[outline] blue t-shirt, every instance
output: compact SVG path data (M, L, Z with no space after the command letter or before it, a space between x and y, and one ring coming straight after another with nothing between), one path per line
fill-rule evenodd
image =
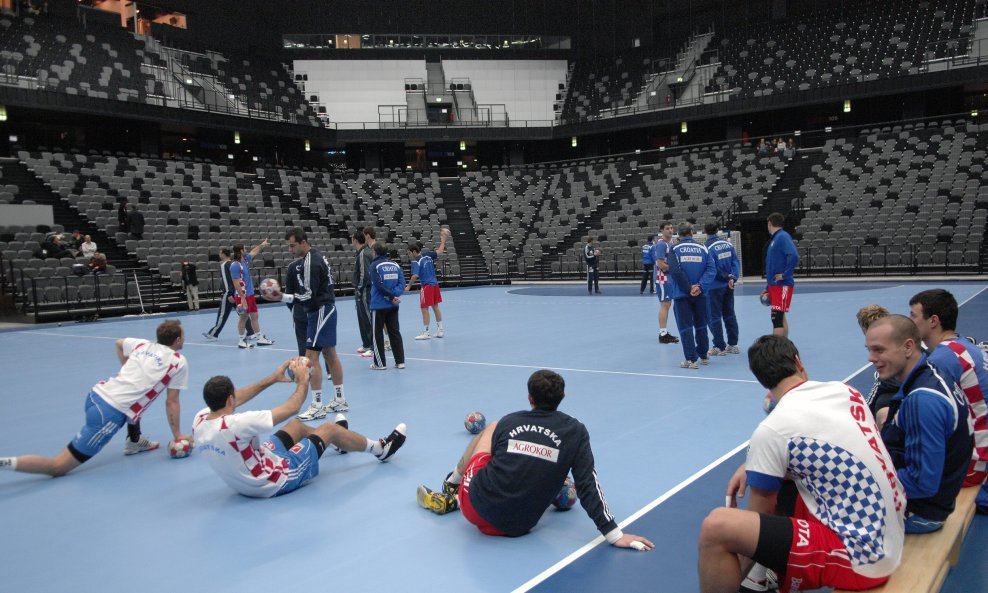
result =
M641 263L644 265L654 265L655 261L653 251L654 246L650 243L647 243L641 246Z
M411 267L411 273L419 278L422 285L438 285L436 272L435 261L438 257L437 251L423 251L418 258L412 260Z
M249 267L252 260L252 256L245 253L243 262L235 261L230 265L231 276L233 280L242 280L244 283L246 296L254 296L254 288L253 279Z

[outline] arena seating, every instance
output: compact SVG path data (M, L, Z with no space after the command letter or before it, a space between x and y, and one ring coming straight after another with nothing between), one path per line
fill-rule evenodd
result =
M606 110L632 106L648 75L656 70L661 59L660 52L651 48L630 50L594 60L577 62L569 81L567 99L564 105L562 117L564 121L577 121L587 119L597 115Z

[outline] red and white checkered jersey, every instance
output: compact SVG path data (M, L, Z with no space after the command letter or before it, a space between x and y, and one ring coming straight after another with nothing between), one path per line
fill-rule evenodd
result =
M116 376L95 385L92 389L112 406L125 414L132 421L138 420L149 405L166 389L186 389L188 385L188 372L187 359L177 352L166 346L147 340L126 337L123 341L123 354L129 358Z
M271 410L240 412L209 420L210 409L206 408L196 414L193 424L193 435L197 453L205 457L215 472L235 491L248 497L265 498L274 496L288 478L289 462L271 451L269 442L262 443L259 437L273 432L273 418Z
M945 346L956 356L959 369L959 378L957 378L957 367L947 369L954 377L967 398L974 429L973 470L982 472L988 470L988 405L985 400L985 389L988 385L988 359L983 351L969 341L955 338L945 340L940 344Z

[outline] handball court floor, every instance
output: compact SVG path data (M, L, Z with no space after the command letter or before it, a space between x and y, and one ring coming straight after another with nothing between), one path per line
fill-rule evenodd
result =
M162 450L125 458L119 435L97 456L67 477L56 479L4 472L0 477L0 592L83 591L162 593L176 590L234 592L286 590L407 591L697 591L696 540L703 516L723 501L727 479L743 458L748 437L762 417L762 389L748 372L745 354L717 358L699 371L680 370L681 346L657 344L656 297L638 296L637 285L606 285L592 298L578 285L486 287L445 291L446 338L417 342L412 338L422 330L416 295L406 295L400 312L409 368L372 373L354 351L359 344L353 299L339 299L339 339L351 428L373 438L385 435L400 421L408 424L407 445L385 465L367 454L324 454L319 478L297 492L265 501L235 495L198 457L172 461L163 449L169 438L163 402L156 403L143 419L144 433L163 442ZM484 537L457 514L437 516L417 507L414 493L420 482L436 488L470 440L461 420L474 409L493 419L526 406L526 377L539 368L553 368L565 377L567 396L560 409L582 420L590 431L597 469L611 509L625 530L651 538L658 546L650 554L607 547L582 509L548 511L532 533L517 539ZM118 371L112 339L151 336L163 316L149 316L0 332L0 455L56 454L83 424L83 398L94 383ZM970 281L798 284L791 314L792 335L813 380L849 380L863 390L870 386L871 376L854 312L871 302L905 314L910 295L927 288L947 287L962 304L959 332L988 340L988 284ZM203 407L200 388L211 375L228 374L238 386L258 380L295 352L289 312L278 304L261 310L261 327L277 344L247 351L235 348L235 328L228 326L218 342L206 342L200 335L213 324L214 310L178 315L186 331L191 385L182 395L182 430L187 431L194 413ZM988 566L973 553L988 546L988 517L978 516L965 549L964 576L952 574L944 591L986 590ZM737 301L742 347L770 329L768 311L757 302L758 282L740 288ZM248 404L247 409L273 408L290 395L291 386L279 383Z

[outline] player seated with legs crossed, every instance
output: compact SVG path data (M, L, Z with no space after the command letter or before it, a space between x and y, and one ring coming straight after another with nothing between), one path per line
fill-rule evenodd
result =
M306 398L309 379L308 365L294 359L281 364L271 375L256 383L237 390L229 377L217 376L209 379L203 389L203 397L208 407L197 413L192 424L199 454L205 457L213 469L233 490L247 497L268 498L291 492L305 485L319 474L319 459L328 445L345 452L367 452L386 462L405 442L406 426L401 423L385 438L373 441L334 422L311 428L294 419L269 437L275 427L297 414ZM242 406L275 383L291 381L285 375L290 365L293 371L297 388L285 403L270 410L236 411Z
M549 370L538 370L528 379L528 402L531 409L510 414L484 428L472 441L438 493L420 485L416 494L419 505L438 514L449 513L459 508L466 519L486 535L519 536L531 531L559 492L568 474L572 472L580 502L608 543L620 547L634 547L640 550L652 549L653 544L643 537L623 533L610 513L597 477L587 429L582 423L557 409L565 394L565 382L561 376Z
M443 302L436 272L436 262L440 254L444 253L446 241L449 235L449 230L445 228L440 231L440 242L435 251L423 251L421 243L412 242L408 244L408 252L411 259L411 277L405 291L410 290L412 284L417 280L421 281L420 298L420 307L424 328L423 333L415 337L416 340L426 340L431 338L429 331L430 319L429 309L431 308L435 314L437 329L435 334L437 338L444 338L444 330L442 316L438 303Z
M749 367L760 384L769 389L776 406L752 434L745 464L735 472L727 487L727 506L713 510L702 523L699 541L700 590L704 593L734 593L740 591L765 591L767 571L775 572L781 593L830 587L857 590L878 586L887 580L900 562L904 538L903 517L906 496L892 467L892 458L877 436L878 428L861 394L840 382L811 382L794 344L782 336L762 336L748 350ZM737 508L737 499L750 492L747 510Z
M46 474L55 477L64 475L97 454L123 425L127 425L128 436L123 451L127 455L158 449L159 444L141 435L140 422L143 413L162 393L166 393L166 416L175 441L185 439L191 441L191 436L181 434L179 391L188 387L188 367L186 358L178 352L184 344L184 331L179 321L164 321L157 327L156 342L134 338L126 338L115 341L116 354L122 366L116 376L95 384L85 400L86 423L72 441L54 459L31 454L18 457L0 457L0 469L10 469L22 472Z
M284 292L282 301L304 309L307 318L305 355L312 363L311 382L313 393L313 400L308 409L298 417L305 421L323 418L330 412L344 412L349 409L344 390L342 365L336 351L337 337L337 314L332 273L328 260L309 244L305 231L299 227L293 227L285 235L289 251L297 258L302 259L301 264L291 266L297 275L290 283L297 288L295 293ZM322 398L322 373L319 360L320 353L325 360L335 391L333 400L324 405Z

